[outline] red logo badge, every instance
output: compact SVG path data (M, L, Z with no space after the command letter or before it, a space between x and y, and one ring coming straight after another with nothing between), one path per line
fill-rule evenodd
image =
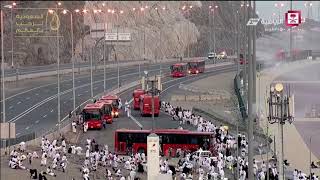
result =
M299 26L300 23L301 25L302 20L301 15L301 11L294 10L290 10L286 13L285 14L285 22L286 26L292 27L295 26Z

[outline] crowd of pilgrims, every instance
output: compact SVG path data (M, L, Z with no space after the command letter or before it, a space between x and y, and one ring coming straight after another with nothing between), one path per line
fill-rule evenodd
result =
M248 170L247 151L248 145L245 135L239 133L237 139L229 133L228 127L222 125L218 126L198 115L193 114L190 110L185 110L180 107L173 107L170 103L162 102L161 106L163 110L172 116L173 120L180 121L180 124L188 124L196 127L197 131L206 132L213 132L214 136L212 142L211 149L207 147L200 148L196 153L187 150L177 149L174 154L170 153L170 157L164 157L160 158L160 173L172 175L174 179L185 180L197 179L201 180L206 179L211 179L215 180L226 179L226 175L225 171L230 171L234 179L237 168L237 161L239 165L239 180L243 180L247 179ZM18 146L13 149L10 154L9 167L13 169L21 169L29 171L31 179L46 180L46 175L56 177L56 171L67 172L67 165L69 162L67 158L73 156L79 159L84 158L79 171L83 179L87 180L91 179L91 174L100 169L105 169L105 178L109 180L114 179L127 180L132 180L139 179L137 173L144 173L145 169L146 159L145 153L137 153L126 156L120 156L110 151L107 144L103 145L99 145L94 139L86 139L86 146L84 147L67 144L65 138L61 137L57 140L50 141L46 138L42 136L41 145L41 156L38 155L37 151L27 152L25 142L21 142ZM264 161L260 162L254 160L254 172L256 179L262 180L266 179L267 166ZM47 169L38 173L38 169L28 169L23 164L26 160L31 166L33 159L40 158L40 165ZM278 174L276 164L269 162L269 179L274 180L278 179ZM307 175L298 170L294 170L293 175L293 180L303 179L307 179ZM205 152L202 150L211 150L210 156L202 157L199 152ZM169 159L173 157L178 158L178 164L173 164ZM318 177L313 174L311 180L318 180ZM237 158L237 148L240 155Z

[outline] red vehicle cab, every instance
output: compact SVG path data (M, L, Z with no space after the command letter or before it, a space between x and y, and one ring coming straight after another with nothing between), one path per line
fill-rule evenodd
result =
M139 110L140 108L140 95L141 95L145 94L145 90L141 89L136 89L135 91L134 89L133 96L133 107L135 110Z
M104 104L100 103L96 103L94 104L87 104L84 108L82 113L84 122L87 122L88 124L88 129L101 129L102 127L102 120Z
M105 95L107 96L102 96L101 100L111 100L112 102L112 113L111 111L112 117L117 118L119 117L119 97L116 95Z
M246 64L248 64L248 60L246 59L247 60L244 59L243 54L240 54L240 62L239 62L242 66L244 63L244 61L246 61Z
M150 115L152 115L152 95L148 94L142 94L144 95L140 95L140 110L141 116ZM154 116L159 116L160 110L160 100L159 96L154 96Z
M187 75L187 64L185 63L176 63L178 64L174 64L170 66L171 72L171 76L174 77L183 77Z
M99 100L95 103L100 103L104 104L103 113L103 120L107 121L105 122L111 124L113 121L111 111L112 113L112 101L110 100Z
M185 130L170 129L154 130L154 132L159 136L160 149L160 153L166 156L170 155L169 154L169 149L171 149L171 155L176 154L177 149L189 150L193 152L197 150L201 147L204 150L213 150L213 143L212 139L214 135L212 132L197 132ZM135 130L119 129L115 131L115 152L118 154L127 154L139 152L147 153L147 137L152 131L150 130Z
M196 60L188 62L188 73L190 74L194 74L203 73L205 69L205 61L203 60Z

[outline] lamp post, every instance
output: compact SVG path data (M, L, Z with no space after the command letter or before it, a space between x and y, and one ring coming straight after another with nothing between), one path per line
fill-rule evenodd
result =
M73 30L73 12L65 9L61 12L63 12L63 14L67 14L68 11L70 14L70 21L71 37L71 51L72 57L71 55L72 67L72 84L73 100L73 108L75 111L76 106L75 91L75 79L74 72L75 74L74 67L75 69L74 54L74 39L73 35L74 37Z
M4 64L4 34L3 17L3 10L1 7L1 46L2 44L1 51L1 65L2 81L2 122L5 123L6 121L6 105L5 88L5 76L4 69L5 71Z
M280 150L278 151L279 157L277 158L278 160L279 176L279 180L284 180L285 178L284 174L283 157L284 153L283 148L284 143L283 142L283 126L287 120L290 123L292 123L294 118L292 115L292 111L289 106L291 101L290 88L288 91L286 95L284 95L284 89L285 91L283 84L279 83L278 83L274 85L276 86L271 86L269 96L267 101L269 106L269 111L268 120L270 124L278 123L278 130L280 137L281 144L280 146Z
M312 171L312 167L311 166L312 162L311 153L312 155L311 151L312 141L313 136L317 135L319 132L315 132L317 133L313 133L309 138L309 171L310 175L309 173L309 179L312 179L312 175L311 177Z

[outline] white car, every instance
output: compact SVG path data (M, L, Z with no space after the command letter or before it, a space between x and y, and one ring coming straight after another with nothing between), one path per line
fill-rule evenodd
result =
M216 59L217 58L217 54L213 52L209 52L211 53L208 53L208 59Z
M226 52L222 52L217 55L217 59L226 59L227 57L227 56Z

